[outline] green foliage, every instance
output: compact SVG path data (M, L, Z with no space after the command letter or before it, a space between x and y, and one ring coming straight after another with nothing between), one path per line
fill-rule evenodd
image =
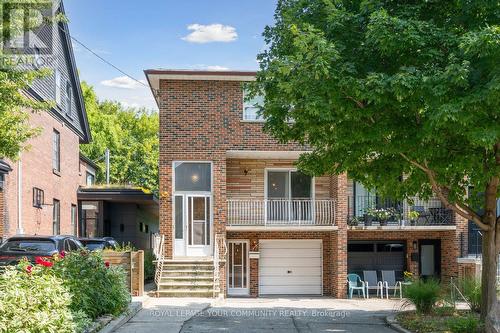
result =
M481 332L483 326L480 320L477 315L468 315L466 316L453 318L448 320L447 325L449 329L452 333L474 333Z
M472 311L480 313L480 310L482 297L481 296L481 281L472 277L468 277L458 280L458 287L462 294L464 296Z
M115 252L132 252L138 250L129 242L126 243L124 242L120 243L118 243L116 248L111 251Z
M90 252L85 250L69 253L61 260L55 260L52 270L55 275L62 279L64 285L69 291L73 295L70 306L73 311L83 311L89 318L94 319L105 314L117 315L124 311L130 300L130 296L126 284L125 275L123 271L118 267L111 266L107 267L99 251Z
M72 296L68 289L64 285L62 280L52 274L47 274L43 267L34 267L29 274L25 268L29 266L24 264L23 268L9 267L0 277L0 332L80 332L90 322L80 310L72 311L70 307Z
M155 270L155 265L153 262L155 259L155 257L152 250L146 250L144 253L144 279L145 281L149 281L153 279L154 278Z
M101 183L105 182L105 163L103 158L106 148L110 149L111 160L110 167L110 179L113 184L129 184L143 187L154 191L158 189L159 131L159 120L158 113L141 109L127 108L116 102L98 100L93 88L85 83L81 83L93 140L91 144L81 145L80 149L87 156L98 164L97 181Z
M422 314L428 314L432 312L436 303L441 297L441 286L438 281L433 279L427 280L418 280L414 281L411 285L406 286L405 291L406 297L409 303L413 304L416 308L417 313Z

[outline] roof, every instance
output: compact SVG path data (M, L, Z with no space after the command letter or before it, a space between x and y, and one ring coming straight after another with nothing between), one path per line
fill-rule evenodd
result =
M90 187L82 187L79 189L77 194L78 200L85 200L87 201L100 200L112 202L133 203L147 205L154 205L158 206L158 200L155 195L140 188L134 188L123 186L124 187L108 186L94 186Z
M97 170L99 167L96 163L86 156L84 154L80 153L80 160L84 161L84 162L92 167Z
M211 81L235 81L239 82L254 81L257 71L231 70L203 70L181 69L146 69L144 72L153 94L156 100L157 95L156 93L159 89L159 84L160 80L188 80Z
M0 159L0 174L5 174L11 171L12 171L12 169L9 164L2 159Z

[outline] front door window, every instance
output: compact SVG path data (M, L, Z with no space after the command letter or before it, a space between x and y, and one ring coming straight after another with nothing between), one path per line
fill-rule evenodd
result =
M229 261L228 270L228 293L235 295L236 294L248 294L249 290L248 285L248 243L245 241L230 241L228 244L228 257Z
M210 243L210 198L205 196L188 196L188 219L189 245L209 245Z

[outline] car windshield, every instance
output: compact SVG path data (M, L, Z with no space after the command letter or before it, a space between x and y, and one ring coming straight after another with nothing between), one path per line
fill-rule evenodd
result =
M19 252L38 252L42 253L51 252L56 250L56 245L54 241L48 240L12 240L6 242L0 247L0 251Z
M100 250L104 249L105 245L106 245L105 242L88 242L90 243L86 243L85 246L86 247L90 250L92 251L95 250Z

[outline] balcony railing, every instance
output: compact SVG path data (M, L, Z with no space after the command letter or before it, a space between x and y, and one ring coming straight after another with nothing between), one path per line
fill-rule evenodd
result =
M334 225L335 217L335 208L334 201L330 199L290 199L264 199L260 200L250 199L228 199L228 226L330 226Z
M436 199L422 200L418 198L414 198L402 201L398 201L389 199L383 199L374 195L349 197L348 202L349 213L348 216L348 223L353 226L367 226L376 225L399 226L403 225L408 226L451 226L455 225L454 215L452 210L443 207L440 200Z

